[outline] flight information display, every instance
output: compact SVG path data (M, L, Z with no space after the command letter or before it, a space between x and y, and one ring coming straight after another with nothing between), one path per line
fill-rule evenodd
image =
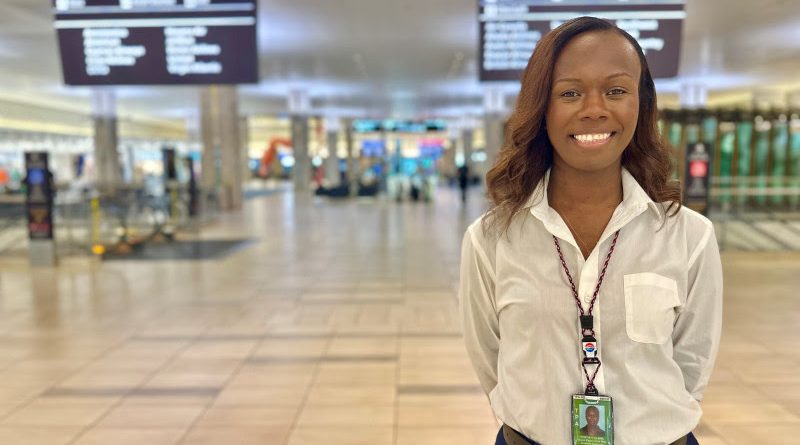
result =
M61 56L64 80L67 85L158 85L181 84L234 84L258 82L258 57L256 33L256 0L53 0L55 21Z
M678 72L682 28L685 17L685 0L479 0L479 28L480 41L479 56L481 81L519 81L538 41L551 30L571 19L583 16L594 16L610 21L636 38L645 53L652 76L656 78L675 77Z

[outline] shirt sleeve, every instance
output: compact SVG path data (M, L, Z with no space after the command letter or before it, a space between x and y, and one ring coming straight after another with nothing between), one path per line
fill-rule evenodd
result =
M474 242L470 228L463 238L460 270L459 301L462 323L462 328L467 352L484 392L488 395L497 384L497 367L500 337L498 319L495 307L495 277L493 267L481 246Z
M687 301L678 314L673 333L673 357L681 369L687 390L696 400L701 401L713 369L719 346L722 323L722 300L723 290L722 269L718 246L714 232L713 225L709 222L702 239L689 261L688 286Z

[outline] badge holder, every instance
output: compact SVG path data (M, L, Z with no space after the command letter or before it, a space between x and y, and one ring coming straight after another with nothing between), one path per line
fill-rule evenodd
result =
M618 230L614 236L601 273L597 282L588 310L584 311L579 298L578 293L560 247L557 237L553 236L555 246L565 274L568 279L579 313L581 333L581 348L583 355L581 366L587 382L585 393L572 396L571 415L572 445L613 445L614 430L613 425L613 406L611 397L600 395L594 383L596 377L602 364L598 354L598 348L595 333L592 313L609 263L619 236ZM587 365L595 365L593 373L590 377Z
M599 365L600 361L597 356L597 340L591 333L593 330L593 318L591 315L580 316L581 325L581 329L584 334L582 340L582 350L584 355L583 362L584 365L591 364L595 364Z
M613 445L614 441L613 420L613 407L612 398L605 396L572 395L572 445Z

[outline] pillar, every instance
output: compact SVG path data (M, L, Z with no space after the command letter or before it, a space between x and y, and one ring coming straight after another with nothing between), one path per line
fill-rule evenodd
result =
M358 169L357 160L355 159L354 146L354 142L353 123L352 119L345 120L346 128L345 132L346 137L347 157L347 163L346 180L350 187L350 196L356 196L358 191Z
M99 187L114 187L120 184L122 179L120 160L118 149L118 131L116 107L116 98L114 90L109 88L95 88L92 95L92 115L94 130L95 181Z
M312 170L311 159L309 155L309 121L308 114L310 110L310 98L306 90L293 90L289 92L288 101L288 106L290 117L290 128L294 160L295 162L292 168L292 175L295 193L309 192L312 175Z
M448 146L445 150L441 162L440 173L447 178L454 178L457 176L456 153L458 149L459 141L457 137L450 137Z
M335 187L340 185L341 179L338 154L338 145L340 125L338 119L332 118L325 119L326 143L328 151L328 156L324 162L325 175L325 179L328 187Z
M307 116L295 115L290 117L291 123L291 137L295 163L292 170L293 180L295 192L306 192L310 190L310 186L312 175L312 170L311 159L309 155L309 120Z
M704 107L707 102L707 88L704 84L698 83L683 83L680 88L679 96L679 100L681 108L695 109Z
M505 95L500 89L494 88L488 88L484 93L484 129L485 145L484 149L486 156L486 160L479 172L475 172L482 178L494 164L500 151L504 142L505 123L507 115L507 111L505 105Z
M236 86L220 86L214 85L201 90L201 132L203 145L202 162L202 174L201 183L205 191L214 190L218 195L220 208L224 210L236 210L241 208L242 202L242 159L241 155L242 145Z
M249 119L246 117L241 117L239 120L240 142L241 149L240 152L240 170L243 184L247 184L253 175L249 164L250 156L249 152L250 148L250 134Z

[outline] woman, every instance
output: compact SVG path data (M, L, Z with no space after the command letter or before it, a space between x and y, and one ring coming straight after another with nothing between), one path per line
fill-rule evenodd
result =
M524 73L517 107L509 121L506 142L494 167L487 173L487 186L494 206L468 229L462 247L460 298L466 349L496 416L504 423L495 443L561 445L570 443L634 445L697 443L691 433L701 417L700 403L718 350L722 308L722 275L719 253L711 221L681 205L679 184L669 180L671 169L669 154L658 133L655 89L643 52L633 37L606 21L587 17L571 20L546 35L539 43ZM606 436L587 439L581 432L589 405L604 413L597 426Z

